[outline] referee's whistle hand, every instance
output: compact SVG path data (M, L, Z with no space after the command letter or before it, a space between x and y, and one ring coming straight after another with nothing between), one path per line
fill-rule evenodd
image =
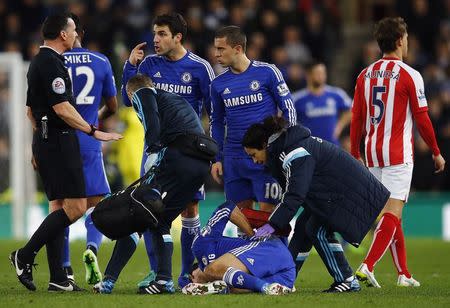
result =
M93 137L98 140L101 141L116 141L121 139L124 137L120 134L116 133L109 133L96 130L94 133Z

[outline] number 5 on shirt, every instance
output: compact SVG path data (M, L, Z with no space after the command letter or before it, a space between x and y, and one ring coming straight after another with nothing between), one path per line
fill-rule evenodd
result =
M375 125L380 123L384 115L385 105L381 98L382 94L386 92L386 86L373 86L372 89L372 97L371 104L374 110L373 115L370 116L372 125Z

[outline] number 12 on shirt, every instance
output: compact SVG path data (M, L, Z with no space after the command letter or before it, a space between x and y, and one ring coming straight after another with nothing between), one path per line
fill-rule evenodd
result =
M95 76L93 71L90 67L86 66L79 66L75 68L75 76L86 75L86 82L82 88L80 92L76 97L76 105L89 105L94 103L95 96L89 96L90 93L93 87L94 83ZM72 81L72 87L74 83L72 72L72 67L69 67L68 70L69 75Z

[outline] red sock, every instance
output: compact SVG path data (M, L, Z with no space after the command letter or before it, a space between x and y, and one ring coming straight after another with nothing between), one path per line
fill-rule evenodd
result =
M407 278L411 277L407 267L406 248L404 236L401 224L401 220L400 220L395 232L392 243L391 242L390 248L391 254L399 275L404 274Z
M390 244L395 232L399 222L398 218L394 215L390 213L385 213L380 220L374 233L374 236L372 244L364 262L368 267L369 270L372 271L375 264L379 261L386 251Z

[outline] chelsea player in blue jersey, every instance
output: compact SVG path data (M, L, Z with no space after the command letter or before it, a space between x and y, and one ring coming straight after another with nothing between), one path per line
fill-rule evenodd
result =
M307 66L307 88L293 93L292 96L297 112L297 118L300 123L310 129L312 135L324 139L337 145L339 143L338 139L343 129L350 124L351 118L351 98L340 88L327 85L327 73L325 63L318 61L314 61Z
M210 94L209 90L210 82L214 77L214 73L209 63L205 60L184 48L183 44L187 31L187 25L181 14L173 13L157 16L153 22L154 48L156 54L145 57L143 49L147 43L138 44L132 51L128 60L125 64L123 73L122 92L123 101L127 106L131 106L124 87L129 79L138 73L144 74L151 78L156 88L177 94L187 100L200 118L204 105L208 115L210 111ZM182 259L182 265L179 284L182 288L188 281L187 277L194 260L191 249L192 241L199 230L200 224L198 205L199 200L204 200L203 186L181 215L182 227L181 237ZM147 231L144 236L147 252L152 270L148 276L137 285L140 287L147 286L155 277L157 266L156 258L152 248L151 237ZM147 158L144 153L142 168Z
M233 291L246 290L272 295L277 295L292 292L296 275L294 262L285 244L276 236L257 238L253 237L254 232L246 218L233 202L227 201L216 209L206 225L194 240L192 248L200 267L192 272L192 283L183 288L183 293L193 295L201 295L219 293L225 293L228 285ZM239 238L226 237L222 235L228 221L234 222L247 236Z
M246 36L238 26L228 26L216 31L214 43L216 50L216 57L220 65L227 68L224 72L216 77L211 84L211 99L212 103L211 122L212 136L218 143L220 151L215 162L212 167L211 173L216 182L221 183L221 176L223 175L226 198L237 203L239 208L252 207L254 201L258 201L261 210L272 211L274 204L278 203L281 193L280 185L264 170L264 167L253 163L251 159L247 156L241 144L244 133L250 125L261 121L267 116L277 114L279 109L292 126L296 124L296 113L289 89L284 80L281 73L275 65L262 62L249 60L245 54L246 44ZM225 127L227 132L225 137Z
M107 57L100 53L91 51L81 47L81 42L85 32L75 14L71 14L76 26L78 36L72 50L63 54L65 58L65 63L72 81L74 95L76 99L76 109L87 122L98 126L99 120L103 120L115 113L118 106L116 96L117 92L111 65ZM101 272L98 266L96 254L102 240L102 235L93 224L90 213L95 205L107 194L111 191L106 177L101 146L101 142L77 130L76 132L78 137L83 164L88 209L86 213L85 225L87 230L87 248L83 255L83 259L86 269L86 282L93 285L101 280ZM69 240L69 228L66 228L63 256L63 266L69 278L74 279L70 261ZM100 108L102 97L105 104Z

